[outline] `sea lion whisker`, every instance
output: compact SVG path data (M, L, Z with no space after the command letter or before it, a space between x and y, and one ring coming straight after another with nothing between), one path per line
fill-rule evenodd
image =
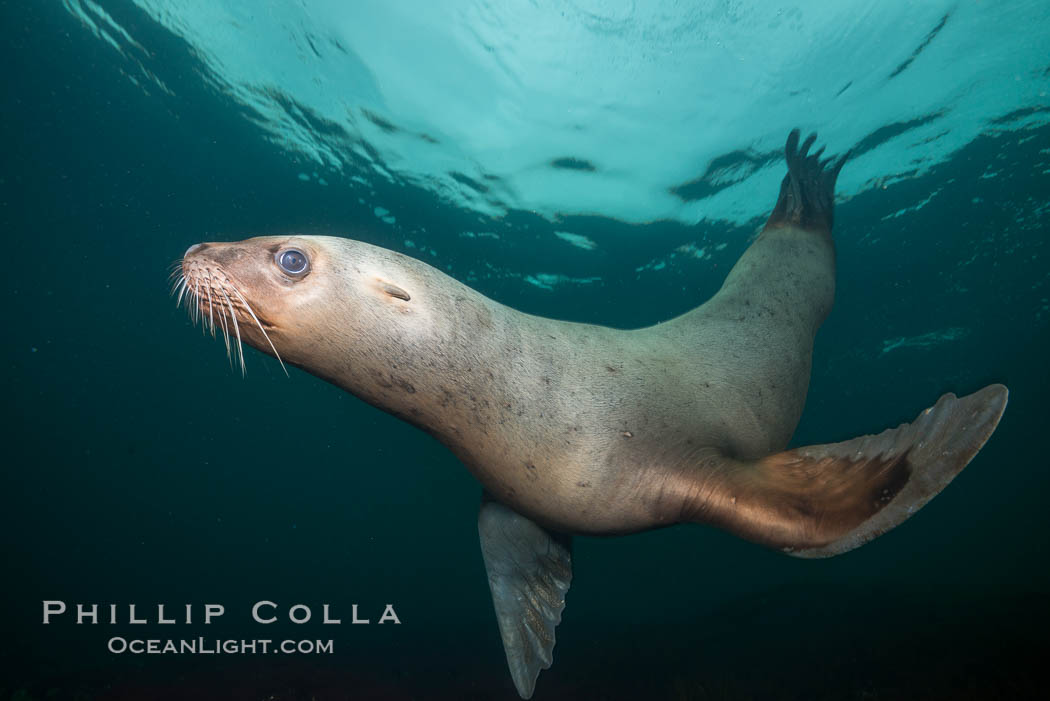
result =
M231 319L233 311L231 306L229 307L231 315L227 317L227 306L229 306L229 299L225 292L225 287L220 283L218 289L219 292L227 302L226 306L220 305L223 315L224 335L224 339L226 343L228 360L232 371L233 367L233 358L235 351L233 343L233 335L230 330L232 325Z
M239 298L244 305L249 314L255 321L262 334L273 351L286 376L290 376L279 354L255 313L246 299L235 286L231 284L231 289Z
M183 264L182 260L177 260L169 266L168 279L169 281L175 278L176 276L181 274L183 269Z
M194 319L194 326L200 317L200 294L199 290L200 284L200 278L195 275L194 286L194 307L193 311Z
M169 284L169 287L173 288L177 283L179 278L182 274L180 270L174 270L168 275L167 279Z
M187 287L187 282L184 274L180 279L175 288L173 289L171 294L175 294L176 289L178 289L178 296L176 304L177 308L181 306L183 297L186 291Z
M210 331L213 338L215 337L215 328L212 297L211 289L212 285L212 278L209 269L208 274L208 281L206 285L206 289L208 297L209 317Z
M188 279L186 287L186 310L193 325L196 325L194 314L195 298L195 291L189 280Z
M241 341L241 337L239 331L239 326L232 303L224 288L220 288L230 310L230 317L236 336L237 344L237 348L242 377L246 375L243 346Z
M179 277L174 279L170 281L169 288L169 296L174 296L179 289L181 285L184 280L184 276L180 275Z
M221 313L220 322L223 333L223 339L225 344L227 356L230 363L231 371L232 369L232 361L229 331L226 315L225 307L219 304L219 309Z
M168 279L169 281L176 277L180 273L182 269L182 260L176 260L168 266L167 270L168 274Z
M191 321L195 325L193 314L193 305L194 295L193 280L192 273L186 282L184 302L186 311Z

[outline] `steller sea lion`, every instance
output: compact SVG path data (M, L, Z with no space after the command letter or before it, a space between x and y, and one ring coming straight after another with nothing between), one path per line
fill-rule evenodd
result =
M530 698L540 670L550 666L555 633L571 578L571 535L616 535L682 523L706 523L799 557L825 557L851 550L901 523L948 484L993 433L1007 402L1007 388L994 384L961 399L948 393L908 425L838 443L786 449L803 409L809 381L814 335L833 305L835 258L832 230L834 185L845 158L821 160L794 130L785 148L788 171L773 211L762 232L734 266L718 293L700 307L669 321L632 331L530 316L493 301L419 260L354 240L311 236L260 237L238 242L196 244L182 258L177 290L213 333L218 326L244 362L239 340L295 365L434 435L456 454L485 488L478 520L482 551L508 663L519 695Z

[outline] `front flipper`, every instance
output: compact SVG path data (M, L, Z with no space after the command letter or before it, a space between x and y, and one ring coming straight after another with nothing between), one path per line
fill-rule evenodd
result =
M571 579L571 537L566 535L550 533L530 520L497 502L484 499L479 513L478 526L482 551L500 631L509 667L518 693L524 699L531 698L540 670L551 667L556 627L560 621Z
M942 490L976 454L995 429L1007 403L1008 391L1003 385L991 385L962 399L948 393L910 424L839 443L807 446L771 455L751 463L716 457L691 476L681 520L717 525L737 535L805 558L828 557L854 549L902 523Z

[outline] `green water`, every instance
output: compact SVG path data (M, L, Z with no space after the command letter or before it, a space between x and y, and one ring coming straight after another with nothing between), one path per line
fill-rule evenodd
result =
M294 231L345 235L417 255L343 187L317 188L296 179L302 167L250 125L228 100L195 78L193 57L181 43L125 8L127 22L181 68L174 96L144 94L121 75L122 62L57 6L4 3L3 171L0 175L0 230L4 231L3 464L4 645L0 647L0 698L168 699L515 698L494 620L475 530L479 487L455 458L430 437L298 370L287 379L273 360L249 350L245 380L228 367L221 344L201 335L167 295L166 269L191 243ZM818 335L809 401L793 444L837 441L907 421L944 392L968 393L994 381L1010 386L1010 404L997 432L965 472L915 518L861 550L823 562L791 559L703 527L681 527L619 539L576 539L574 577L551 670L541 675L535 698L855 699L1020 698L1037 689L1048 614L1046 406L1050 341L1047 234L1050 126L988 131L925 176L864 192L837 208L838 291L834 311ZM441 265L489 296L530 313L622 327L651 324L695 307L715 291L755 227L715 226L711 236L728 242L724 259L686 261L654 275L635 271L644 261L694 239L689 227L671 222L631 225L596 217L572 217L555 226L532 214L516 211L492 226L543 233L564 229L602 241L601 255L558 247L566 272L602 283L549 291L514 278L483 276L482 261L527 272L556 254L524 236L469 247L456 233L477 228L477 218L419 189L387 184L380 201L397 201L405 224L424 221ZM260 637L247 612L258 600L338 608L346 620L354 602L376 619L387 602L395 605L401 626L276 625L266 635L334 639L335 654L319 656L129 656L105 651L111 635L146 635L132 626L41 624L42 600L71 603L224 604L228 613L214 627L175 626L172 635ZM890 217L939 189L939 196L921 209ZM150 623L148 636L170 635ZM1001 175L982 179L990 163Z

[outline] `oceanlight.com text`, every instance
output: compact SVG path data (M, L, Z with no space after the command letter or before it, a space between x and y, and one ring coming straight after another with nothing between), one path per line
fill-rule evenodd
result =
M288 640L276 641L269 639L219 639L202 637L182 639L129 639L117 636L109 639L106 649L115 654L204 654L208 655L223 654L231 655L242 654L332 654L334 650L333 640Z

